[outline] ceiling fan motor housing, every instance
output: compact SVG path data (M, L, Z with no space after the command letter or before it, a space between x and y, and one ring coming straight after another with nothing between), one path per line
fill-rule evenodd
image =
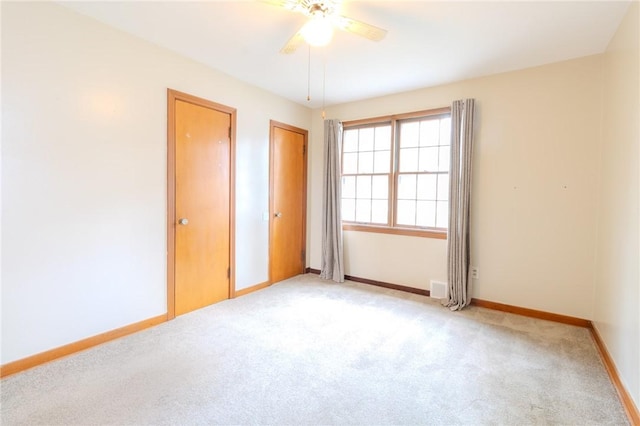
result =
M335 13L335 5L331 2L320 0L307 0L302 3L305 3L305 14L309 16L314 17L321 15L324 17Z

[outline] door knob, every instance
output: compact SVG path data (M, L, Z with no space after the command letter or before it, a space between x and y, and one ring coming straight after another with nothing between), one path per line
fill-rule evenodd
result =
M278 218L282 217L282 213L280 212L278 212L274 214L274 217Z
M187 225L189 222L190 221L186 218L183 218L179 219L178 223L181 225Z

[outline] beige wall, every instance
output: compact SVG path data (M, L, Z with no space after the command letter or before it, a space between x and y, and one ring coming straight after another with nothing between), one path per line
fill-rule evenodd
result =
M636 406L640 407L640 253L639 247L640 223L639 194L640 190L639 157L640 133L639 129L640 111L640 64L639 52L640 28L640 6L634 1L604 56L603 137L601 159L601 175L597 253L597 272L595 286L595 308L594 323L604 340L614 360L623 382L635 400Z
M268 280L268 223L261 214L268 211L269 119L273 119L303 128L310 129L310 110L127 34L120 32L51 2L2 2L2 333L2 364L158 315L166 313L166 89L172 88L237 108L237 204L236 227L237 289Z
M601 106L601 55L544 66L327 108L327 117L347 120L447 106L452 100L469 97L476 98L478 106L477 133L474 155L474 181L472 197L472 264L479 267L479 279L474 284L473 297L589 319L593 313L593 285L595 273L596 196ZM426 289L431 279L446 280L446 241L358 232L345 232L346 274ZM310 179L310 194L322 194L322 123L320 111L313 115ZM312 268L320 268L320 196L309 200L309 261Z

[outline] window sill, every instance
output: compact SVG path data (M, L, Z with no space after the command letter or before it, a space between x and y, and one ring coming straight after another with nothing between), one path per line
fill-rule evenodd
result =
M370 225L347 223L343 223L343 230L365 232L390 234L437 239L447 239L447 230L440 230L405 228L391 227Z

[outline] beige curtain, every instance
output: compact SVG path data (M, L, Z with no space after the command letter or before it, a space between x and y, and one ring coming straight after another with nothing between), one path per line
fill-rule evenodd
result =
M469 274L470 251L469 230L470 202L472 179L472 164L474 121L475 103L474 99L454 100L451 110L451 151L449 205L448 252L448 298L444 304L452 310L460 310L471 303L471 292Z
M344 282L343 241L341 214L341 169L342 123L336 119L324 121L324 174L323 197L322 240L321 278L330 279L336 282Z

